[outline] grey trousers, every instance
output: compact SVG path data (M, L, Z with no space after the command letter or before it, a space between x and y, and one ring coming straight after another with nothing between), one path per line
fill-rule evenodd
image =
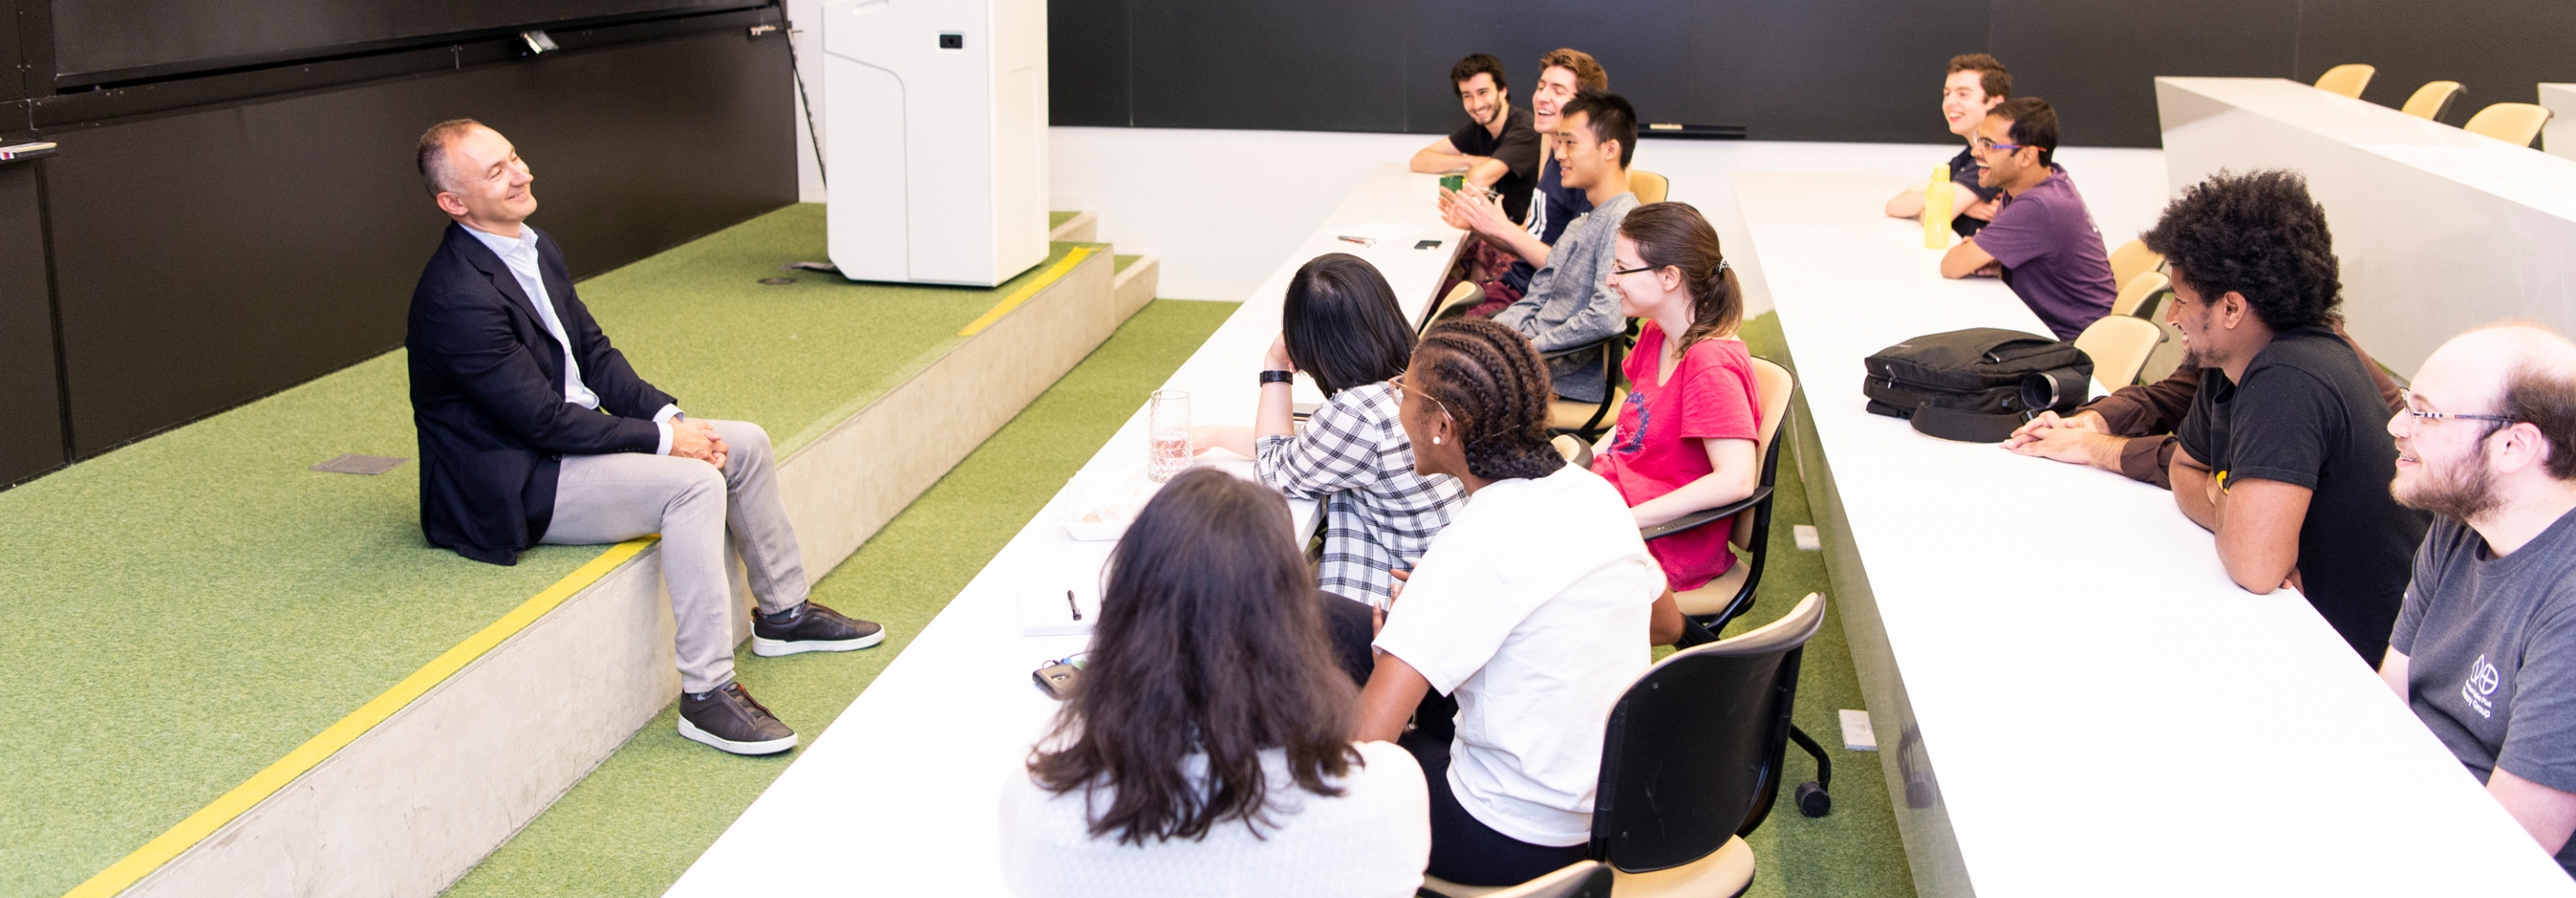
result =
M797 542L780 500L769 436L757 424L694 418L707 422L724 441L729 452L724 470L692 458L632 453L564 457L561 461L553 519L541 542L580 545L618 542L660 532L660 557L676 624L676 657L684 691L698 693L722 687L733 679L732 595L723 559L724 541L730 529L761 611L782 611L806 601L809 588Z

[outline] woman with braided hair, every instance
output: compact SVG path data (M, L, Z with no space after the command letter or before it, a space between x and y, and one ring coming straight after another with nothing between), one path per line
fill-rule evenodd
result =
M1512 886L1586 857L1607 712L1649 663L1649 621L1670 612L1662 574L1645 548L1626 504L1605 481L1565 462L1548 441L1547 412L1552 392L1547 369L1528 340L1509 327L1481 318L1437 324L1418 344L1406 373L1392 382L1419 473L1456 476L1472 498L1433 541L1401 590L1373 644L1380 654L1360 700L1357 740L1397 740L1421 762L1430 792L1431 876L1467 885ZM1453 737L1431 724L1407 733L1405 723L1433 690L1457 699Z
M1620 298L1623 315L1646 319L1623 368L1631 388L1614 430L1596 454L1590 469L1610 482L1629 503L1638 527L1661 524L1699 510L1723 506L1751 495L1759 481L1759 396L1749 351L1736 334L1742 311L1741 288L1722 254L1718 234L1693 206L1667 201L1637 208L1623 221L1615 245L1609 286ZM1728 571L1737 560L1728 543L1730 526L1702 526L1647 543L1674 590L1695 590Z

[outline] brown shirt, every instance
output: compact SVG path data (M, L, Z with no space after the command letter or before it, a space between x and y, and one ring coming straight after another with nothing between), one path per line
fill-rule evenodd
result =
M2121 474L2170 490L2169 467L2177 442L2172 433L2183 419L2199 387L2202 370L2185 365L2158 383L2127 386L2076 410L2099 413L2111 435L2129 438L2122 449L2119 462ZM2382 395L2392 415L2403 405L2398 387L2387 374L2344 330L2340 321L2331 324L2335 333L2351 346Z

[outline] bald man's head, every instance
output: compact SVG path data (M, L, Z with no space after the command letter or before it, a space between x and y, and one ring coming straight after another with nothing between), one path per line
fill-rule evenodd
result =
M2542 325L2512 322L2474 330L2451 339L2426 360L2409 388L2408 412L2395 415L2388 426L2400 452L2391 491L2404 504L2474 524L2504 507L2508 497L2548 480L2576 481L2576 344Z

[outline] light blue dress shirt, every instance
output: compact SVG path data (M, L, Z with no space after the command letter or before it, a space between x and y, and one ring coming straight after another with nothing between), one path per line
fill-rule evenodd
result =
M520 237L505 237L467 225L466 230L499 256L536 307L539 318L563 350L565 373L565 402L593 410L599 409L600 398L583 382L578 360L571 346L568 335L540 275L537 232L522 224ZM669 454L672 441L672 419L682 414L675 404L666 404L654 417L659 433L657 454Z

